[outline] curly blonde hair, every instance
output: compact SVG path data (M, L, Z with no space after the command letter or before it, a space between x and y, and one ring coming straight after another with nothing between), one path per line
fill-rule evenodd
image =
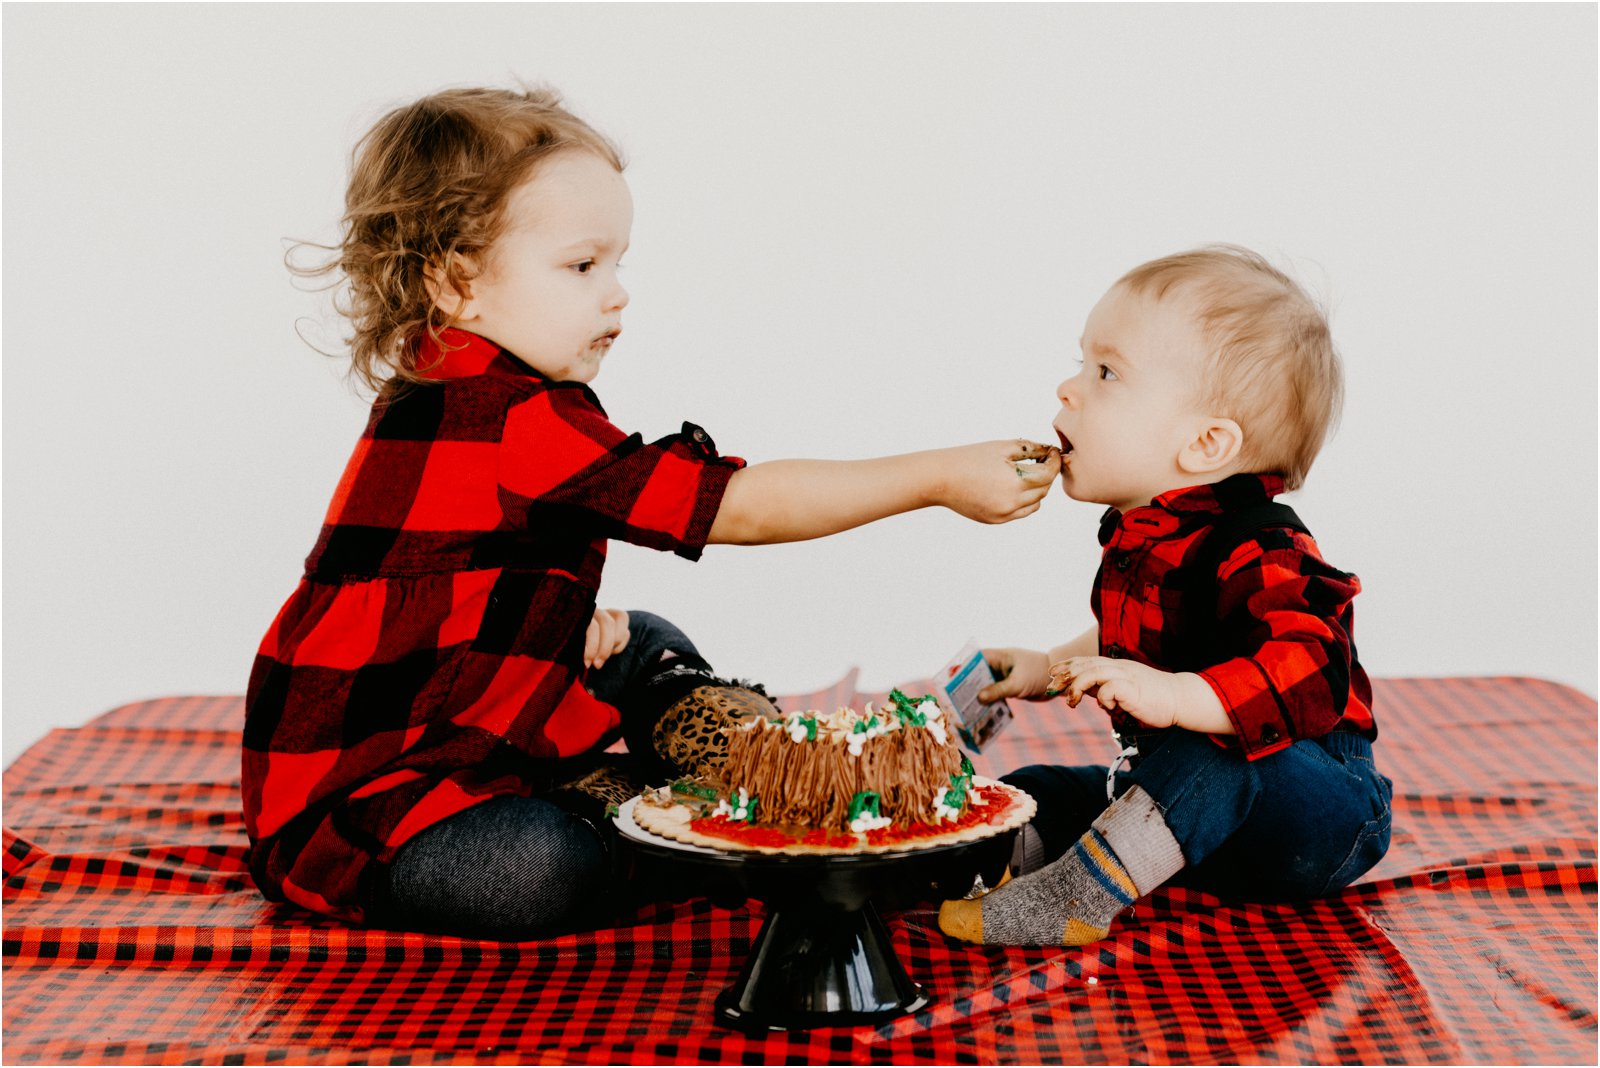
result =
M531 177L540 164L561 151L590 151L621 171L626 164L616 146L561 105L559 94L547 88L458 88L441 91L388 112L355 145L339 244L321 247L332 254L327 262L308 268L289 266L304 277L334 276L344 283L335 305L353 327L348 341L352 375L381 395L394 395L410 385L428 381L418 363L423 336L438 337L455 320L439 309L434 295L446 287L462 295L505 225L505 206L512 192Z
M1286 490L1299 489L1340 415L1344 395L1342 362L1333 342L1325 312L1296 282L1257 253L1237 245L1218 244L1164 257L1135 267L1118 281L1131 292L1160 300L1175 290L1191 301L1208 348L1204 402L1212 414L1234 419L1245 432L1241 457L1249 470L1282 475Z

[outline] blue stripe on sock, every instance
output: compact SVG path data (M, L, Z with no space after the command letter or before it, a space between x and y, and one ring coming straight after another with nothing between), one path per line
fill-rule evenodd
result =
M1136 899L1128 894L1123 887L1106 874L1096 859L1085 849L1080 841L1074 844L1073 849L1081 862L1095 880L1100 885L1117 901L1124 905L1130 904ZM1087 833L1094 835L1097 845L1109 855L1116 856L1099 832L1092 829Z

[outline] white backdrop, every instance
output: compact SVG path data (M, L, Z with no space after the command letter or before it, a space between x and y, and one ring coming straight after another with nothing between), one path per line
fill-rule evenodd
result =
M1359 573L1358 648L1373 675L1530 673L1596 692L1596 9L1590 5L1263 6L7 5L4 11L4 756L119 703L163 694L243 691L256 642L294 582L367 409L338 367L296 338L296 321L326 346L339 336L320 296L297 291L282 266L283 239L333 236L351 143L389 105L451 84L547 81L627 150L637 211L626 332L595 387L620 425L658 437L690 418L746 458L865 456L1017 434L1044 438L1084 315L1115 276L1142 259L1213 240L1250 244L1287 266L1328 302L1349 375L1347 416L1295 504L1337 565ZM687 628L716 665L790 691L827 685L854 664L874 688L930 673L965 641L1046 646L1086 627L1099 509L1055 495L1032 520L993 529L930 510L818 543L754 549L713 547L699 564L619 545L607 573L602 603L663 611Z

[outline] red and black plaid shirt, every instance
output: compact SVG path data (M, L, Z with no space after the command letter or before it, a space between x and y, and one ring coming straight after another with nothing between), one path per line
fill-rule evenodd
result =
M619 713L585 691L582 655L610 537L698 558L738 459L721 457L704 431L685 423L683 432L650 444L611 425L594 394L582 384L547 381L510 354L469 332L449 331L446 354L431 383L375 408L334 495L304 577L261 642L248 687L241 784L254 878L264 893L344 920L361 921L378 868L421 829L496 795L528 794L548 784L553 761L602 746L615 737Z
M1300 741L1347 729L1376 739L1369 680L1357 660L1352 635L1352 598L1361 590L1358 578L1327 565L1311 536L1288 528L1262 529L1232 552L1213 576L1197 576L1207 534L1222 513L1266 502L1283 490L1279 477L1241 474L1216 484L1173 491L1125 514L1110 508L1100 526L1103 557L1091 597L1103 655L1128 658L1163 670L1198 672L1215 690L1238 734L1234 743L1252 760ZM1120 733L1149 730L1129 715L1114 710L1111 724Z

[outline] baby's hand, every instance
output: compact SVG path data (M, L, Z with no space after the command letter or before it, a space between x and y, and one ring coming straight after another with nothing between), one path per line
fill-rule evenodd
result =
M982 653L997 681L979 690L978 699L986 704L1010 697L1031 700L1044 700L1050 680L1048 655L1041 651L1017 648L984 649Z
M1185 693L1178 675L1153 668L1131 660L1093 656L1075 657L1050 665L1049 695L1065 693L1070 706L1076 707L1085 694L1091 696L1107 711L1117 707L1153 729L1174 726L1184 703Z
M590 669L599 669L613 655L623 650L630 640L629 618L627 612L621 610L597 608L587 629L585 638L584 665Z
M941 503L962 515L980 522L997 524L1024 517L1035 512L1060 470L1060 454L1058 448L1021 439L981 443L944 450L948 460Z

